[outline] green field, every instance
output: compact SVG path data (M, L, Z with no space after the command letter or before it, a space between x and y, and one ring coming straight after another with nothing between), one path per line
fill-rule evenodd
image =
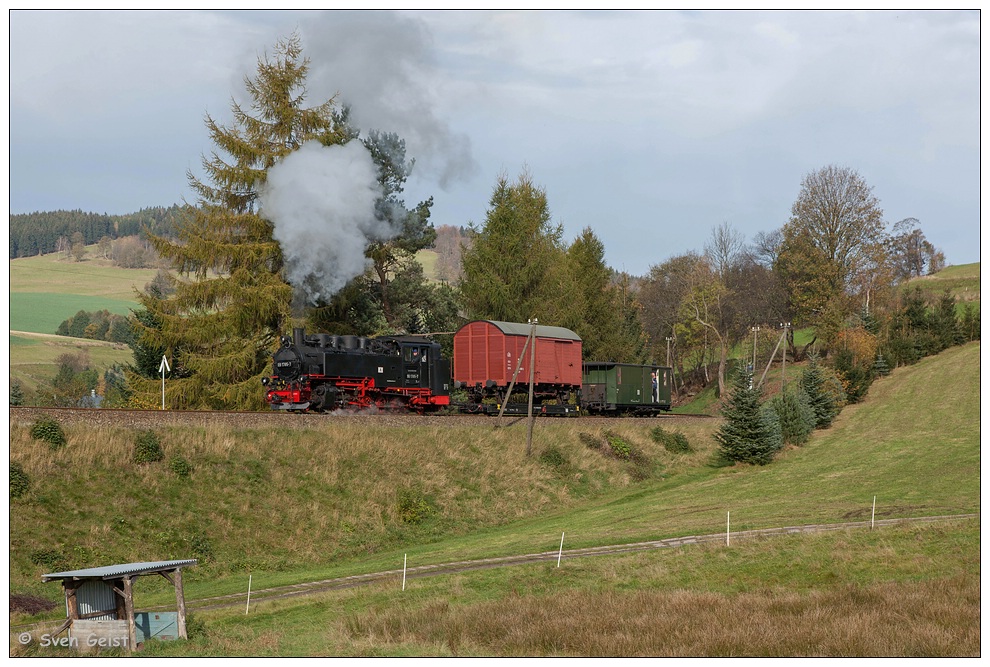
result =
M90 258L80 262L58 258L56 254L10 260L10 330L54 334L60 324L80 310L95 311L104 309L126 316L137 304L136 293L154 278L157 269L122 269L114 267L107 261ZM88 249L91 254L95 251L95 246Z
M93 312L103 310L126 316L137 307L136 301L128 301L96 296L89 296L74 294L34 293L10 293L10 331L19 331L49 334L54 334L60 324L81 310Z
M33 480L27 496L11 501L11 589L59 598L56 584L41 585L38 553L66 568L200 555L202 564L187 571L187 599L244 592L249 572L257 588L400 568L405 556L413 566L556 550L563 532L567 549L723 532L730 512L733 531L871 520L875 501L877 519L975 514L980 512L980 344L973 342L903 368L874 383L865 401L845 408L833 426L764 467L713 465L715 420L660 421L669 428L683 428L695 451L673 455L651 442L649 421L624 420L611 427L651 461L646 471L586 448L580 433L600 427L566 420L539 420L531 459L524 456L524 425L493 431L489 419L455 426L387 427L330 419L303 429L166 428L160 432L167 457L183 456L194 469L188 480L176 477L165 462L139 467L128 460L135 432L124 427L68 426L69 445L55 454L29 439L25 425L11 424L11 455ZM258 604L246 618L243 608L195 612L190 642L154 644L150 655L552 656L605 655L971 656L980 654L980 531L978 519L870 530L858 529L614 556L461 573L412 582L404 594L397 579L363 588ZM140 582L141 605L170 603L164 584ZM12 644L13 654L53 655ZM420 520L406 521L410 506Z

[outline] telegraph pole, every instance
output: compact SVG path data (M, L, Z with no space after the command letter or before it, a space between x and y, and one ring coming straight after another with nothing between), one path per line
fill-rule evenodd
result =
M671 361L670 344L674 337L667 336L666 339L667 346L666 365L671 368Z
M792 323L787 322L782 324L783 330L784 330L783 339L784 344L782 348L782 384L781 391L784 391L786 384L786 357L788 340L787 339L787 332Z
M750 388L752 388L754 379L756 366L757 362L757 335L760 329L758 325L750 328L753 331L754 337L753 358Z
M530 457L532 449L532 437L534 422L533 408L534 392L534 383L536 336L536 328L538 320L534 317L530 322L531 328L530 339L531 343L530 352L530 366L528 408L528 414L529 420L527 438L526 456Z
M760 330L760 326L755 326L751 328L754 334L753 362L753 372L755 373L756 366L757 362L757 335Z

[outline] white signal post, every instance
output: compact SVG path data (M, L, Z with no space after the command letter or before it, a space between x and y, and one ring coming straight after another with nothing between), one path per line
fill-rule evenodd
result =
M165 373L171 370L165 355L163 355L160 365L159 371L162 375L162 410L165 410Z

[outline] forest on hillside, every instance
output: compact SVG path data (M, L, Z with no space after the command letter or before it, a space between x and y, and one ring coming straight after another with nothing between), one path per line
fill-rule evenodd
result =
M80 210L35 212L24 214L9 214L9 259L39 255L62 251L71 251L74 244L91 245L99 243L102 239L113 240L150 233L170 237L174 236L185 207L176 204L167 207L151 206L136 212L123 215L112 215L87 212Z

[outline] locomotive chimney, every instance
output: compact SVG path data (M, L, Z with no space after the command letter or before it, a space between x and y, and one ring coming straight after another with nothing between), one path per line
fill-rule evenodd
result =
M295 347L299 348L303 347L304 343L303 341L304 335L304 328L293 328L293 342Z

